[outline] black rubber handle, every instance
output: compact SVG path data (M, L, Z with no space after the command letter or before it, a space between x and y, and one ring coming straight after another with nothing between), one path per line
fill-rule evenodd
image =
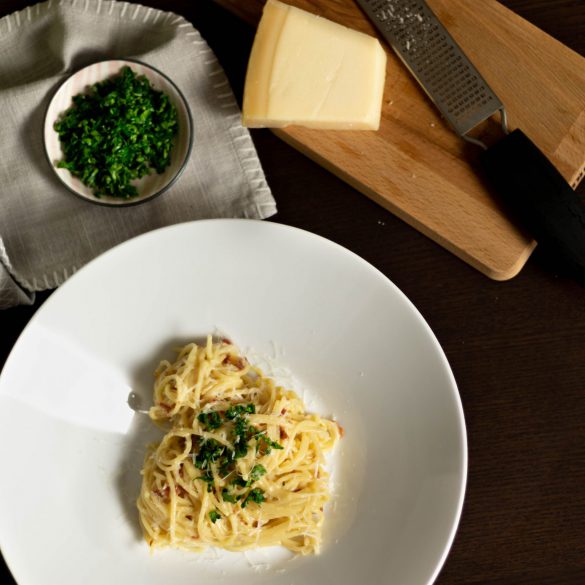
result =
M533 236L540 245L546 246L581 283L585 283L585 204L547 158L521 130L515 130L482 154L481 161L488 178L497 192L516 215L518 219Z

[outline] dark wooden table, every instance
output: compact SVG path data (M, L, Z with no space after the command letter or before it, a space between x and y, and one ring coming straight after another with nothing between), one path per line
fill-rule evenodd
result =
M585 585L585 289L556 272L553 262L538 249L519 276L506 283L492 282L273 136L269 131L253 131L253 137L280 211L273 221L297 226L334 240L365 258L395 282L416 305L435 332L446 353L456 377L465 410L469 444L469 477L463 517L452 549L436 585ZM224 66L239 99L254 31L207 0L145 0L141 3L176 12L190 19L206 38ZM585 54L585 0L503 0L504 4L581 54ZM26 323L50 293L38 294L34 306L0 311L0 366ZM0 16L21 8L30 3L16 0L0 0ZM3 583L14 583L5 567L0 566ZM3 481L20 481L4 469Z

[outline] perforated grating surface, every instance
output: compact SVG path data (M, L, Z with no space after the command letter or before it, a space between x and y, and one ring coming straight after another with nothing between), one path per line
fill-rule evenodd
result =
M421 0L358 0L358 3L376 25L383 36L416 78L443 115L459 134L463 136L484 120L503 108L502 103L490 88L477 70L465 55L425 2Z

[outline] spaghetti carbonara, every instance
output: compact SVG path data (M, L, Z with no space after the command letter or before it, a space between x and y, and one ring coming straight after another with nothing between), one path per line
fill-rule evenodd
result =
M214 343L209 336L205 345L189 344L180 349L175 362L162 361L155 373L154 406L149 410L150 417L167 431L161 442L150 447L144 463L142 487L137 504L144 535L151 548L170 546L197 551L213 546L236 551L257 547L281 545L296 553L307 554L319 552L325 505L329 498L328 474L324 468L324 453L332 449L340 435L341 428L336 422L305 412L302 400L293 392L278 386L258 368L250 365L231 342L224 340Z

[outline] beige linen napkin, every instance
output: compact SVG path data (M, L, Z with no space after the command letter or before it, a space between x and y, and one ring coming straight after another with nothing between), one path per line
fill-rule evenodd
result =
M207 44L189 22L178 15L124 2L101 0L49 0L0 19L0 274L0 308L33 301L35 291L56 287L87 262L109 248L136 235L162 226L195 219L219 217L266 218L276 212L276 207L248 131L241 126L239 110L224 72ZM191 156L183 175L169 191L150 202L125 208L106 208L82 201L66 190L54 175L45 157L42 136L44 113L51 95L62 81L74 71L94 61L121 57L132 57L158 68L173 80L187 98L194 121L194 143Z

